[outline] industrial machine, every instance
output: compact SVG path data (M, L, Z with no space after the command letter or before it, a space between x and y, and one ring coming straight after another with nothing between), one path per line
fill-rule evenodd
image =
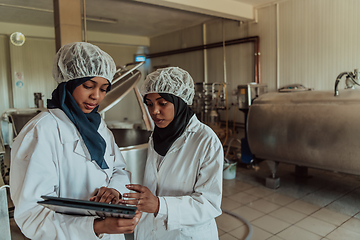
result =
M235 137L228 137L233 134L228 127L229 119L220 119L219 111L226 111L227 114L229 109L227 92L225 83L195 83L195 91L194 102L192 106L193 111L195 112L199 120L211 127L222 141L225 148L225 163L231 164L230 157L236 159L247 165L252 163L253 157L248 144L246 129L245 132L245 137L240 140ZM237 104L240 111L244 112L245 118L245 127L246 125L247 113L254 99L267 92L267 85L253 82L247 84L237 86ZM222 126L221 122L226 122L226 127ZM235 118L233 123L235 126Z
M195 83L195 94L193 102L192 109L195 113L200 121L210 126L221 140L227 137L227 129L222 128L219 115L219 110L227 110L227 102L226 83L202 83Z
M238 85L238 92L237 90L238 96L237 95L238 101L238 109L244 113L245 133L245 137L241 139L241 159L242 163L247 164L252 164L253 160L253 155L249 147L248 140L247 127L246 129L247 123L247 118L249 109L254 99L265 93L267 93L267 85L265 84L261 84L253 82L243 85Z
M267 179L267 187L278 188L280 183L276 176L277 165L281 162L293 164L302 167L302 173L306 172L308 167L358 175L360 174L360 166L359 162L360 150L358 142L360 131L359 121L360 117L360 90L349 88L338 92L337 87L341 77L347 75L354 84L359 84L355 74L341 73L336 80L335 91L314 91L273 92L262 95L255 99L250 107L248 115L247 133L250 149L256 159L268 160L273 175Z
M228 126L229 121L228 116L228 112L230 107L228 104L228 97L225 83L195 83L195 94L194 101L192 108L196 114L199 120L211 127L223 143L225 153L225 165L231 165L235 162L243 163L248 166L252 165L253 156L250 150L247 139L247 133L245 129L245 137L240 140L235 137L235 114L234 112L233 131L230 130ZM267 92L267 85L253 82L247 84L237 86L237 103L238 109L245 113L245 127L246 125L247 113L254 99ZM219 111L226 111L226 119L220 119ZM225 122L225 126L220 124Z

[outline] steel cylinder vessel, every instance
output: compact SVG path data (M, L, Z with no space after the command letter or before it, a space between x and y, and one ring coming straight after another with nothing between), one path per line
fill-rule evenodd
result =
M131 173L131 183L136 184L142 184L143 182L144 171L147 158L147 150L149 137L152 132L144 130L138 129L110 129L114 135L115 141L119 148L126 162L126 170Z
M249 110L247 126L249 146L255 158L283 162L303 166L329 170L357 175L360 175L360 90L354 89L340 91L340 95L334 96L334 91L312 91L283 93L275 92L262 95L254 101Z

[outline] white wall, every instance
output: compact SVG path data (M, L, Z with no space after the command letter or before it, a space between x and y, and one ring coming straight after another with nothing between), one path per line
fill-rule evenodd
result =
M335 79L340 72L347 71L352 71L356 68L360 68L360 49L358 46L358 41L360 34L358 30L358 26L360 19L358 12L360 8L360 2L356 0L290 0L279 3L279 60L279 87L289 84L296 83L301 83L316 90L333 90ZM276 68L276 61L274 61L274 50L276 47L276 15L276 5L271 5L267 7L259 9L259 23L250 25L250 33L254 35L259 35L261 39L262 67L262 81L268 83L271 90L275 90L276 78L274 71ZM270 65L264 58L271 60L275 63Z
M157 37L151 38L150 43L149 52L154 53L174 50L184 48L192 47L202 45L202 25L197 26L186 29ZM163 66L177 66L186 69L190 73L193 78L195 82L203 82L204 77L203 72L203 55L202 51L193 52L180 54L161 57L156 58L152 58L150 62L152 67L149 71L154 71L154 67Z
M24 45L22 46L15 46L10 43L10 63L14 108L24 108L35 107L34 96L34 92L41 92L44 100L51 98L52 91L57 85L52 76L53 59L55 54L55 41L52 39L43 39L28 37Z
M207 43L219 42L223 40L223 26L225 30L225 40L229 40L252 36L260 36L261 82L268 84L269 91L274 91L282 86L294 83L299 83L317 90L333 90L336 76L342 71L352 71L356 68L360 68L360 49L357 42L360 37L358 26L360 19L358 12L360 8L360 1L356 0L289 0L279 2L278 5L272 4L258 8L258 23L253 21L243 24L229 20L218 20L206 24L207 32ZM254 67L253 44L247 43L226 47L226 74L229 88L228 94L238 85L254 81ZM191 28L150 39L150 53L154 53L192 46L201 45L202 41L202 30L201 26ZM195 54L202 55L201 51L194 53L181 54L151 59L152 66L161 63L165 63L171 66L178 66L188 70L197 83L203 76L203 63L199 57L195 63L192 62ZM223 50L219 48L208 50L208 74L209 82L224 82ZM187 41L179 43L179 35ZM238 114L238 120L243 122L243 116ZM236 98L232 97L230 102L236 102ZM231 120L233 110L229 112ZM343 88L344 84L342 82L339 89ZM279 51L277 56L277 46Z

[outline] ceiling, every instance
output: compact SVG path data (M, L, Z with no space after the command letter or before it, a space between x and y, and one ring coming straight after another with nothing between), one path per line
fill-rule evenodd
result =
M85 0L87 21L87 31L93 31L122 34L138 36L151 37L160 35L200 24L218 18L212 16L154 5L130 0ZM53 7L53 0L0 0L0 22L23 24L52 27L54 26ZM269 2L273 0L233 0L254 6L260 5ZM91 18L112 19L116 23L109 23L90 20ZM222 1L220 0L207 0L210 1Z

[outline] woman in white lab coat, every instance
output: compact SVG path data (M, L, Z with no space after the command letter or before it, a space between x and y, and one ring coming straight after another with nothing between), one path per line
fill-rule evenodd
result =
M78 217L57 213L36 203L41 200L40 196L44 195L112 203L118 203L122 193L128 192L124 185L129 183L129 177L124 169L125 163L112 134L97 112L98 106L111 86L110 82L115 74L116 68L114 61L108 54L91 44L79 42L65 45L57 53L54 61L53 76L59 84L52 94L52 99L48 101L48 109L40 113L25 126L14 141L11 153L10 182L11 197L15 206L14 219L26 237L33 239L53 240L88 239L124 239L123 233L128 233L133 231L140 216L139 212L133 219Z
M124 194L125 199L120 202L137 205L138 209L144 212L135 231L135 239L139 240L186 239L204 239L209 240L218 239L218 233L215 218L221 214L222 184L223 148L217 136L210 128L199 121L190 108L194 95L194 84L190 75L185 71L176 67L171 67L158 70L148 75L140 89L145 103L156 126L149 142L148 155L145 171L143 186L134 184L128 185L128 189L136 191L137 193Z

